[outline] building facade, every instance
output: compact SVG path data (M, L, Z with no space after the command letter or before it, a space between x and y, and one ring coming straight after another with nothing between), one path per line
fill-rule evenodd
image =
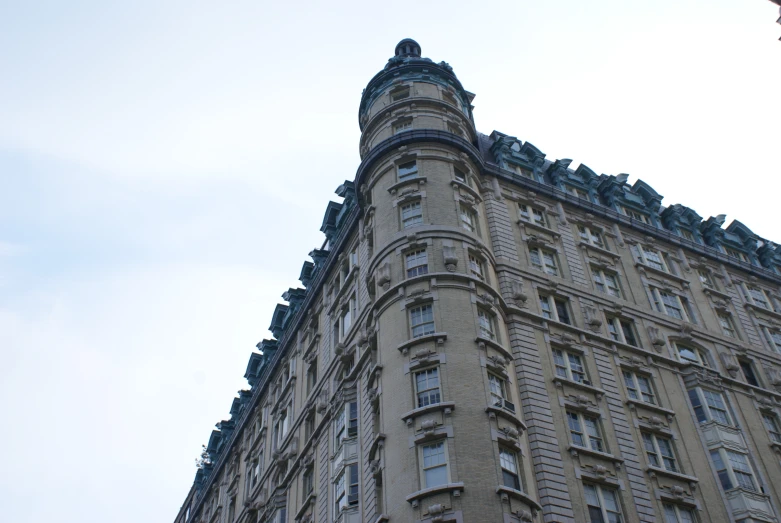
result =
M353 181L346 181L335 191L344 201L328 203L322 227L327 241L303 265L300 278L304 288L287 290L271 321L272 340L263 340L251 355L245 376L251 387L233 400L229 419L218 423L205 448L194 483L174 523L587 522L779 522L781 493L781 250L737 221L724 228L724 215L705 219L681 204L662 206L662 197L646 182L627 183L627 175L598 175L582 163L574 170L567 159L550 160L532 144L501 133L481 134L474 129L472 99L447 63L422 58L418 43L405 39L363 92L359 110L361 163Z

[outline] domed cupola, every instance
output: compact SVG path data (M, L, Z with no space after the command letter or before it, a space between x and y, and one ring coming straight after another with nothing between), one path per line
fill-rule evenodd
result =
M421 49L419 44L415 41L413 39L405 38L398 43L395 49L395 56L400 57L421 57Z

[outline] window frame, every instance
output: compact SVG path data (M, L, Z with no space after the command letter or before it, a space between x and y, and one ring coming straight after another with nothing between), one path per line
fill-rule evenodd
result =
M698 272L698 278L704 288L719 291L712 276L709 270L702 269L698 269L697 274Z
M775 352L781 354L781 331L774 331L770 328L766 326L762 326L762 330L764 331L766 341ZM775 337L778 337L778 341L776 341Z
M761 414L762 420L772 444L781 445L781 423L779 422L779 418L774 412L762 411Z
M657 287L650 287L653 307L659 312L674 319L697 324L691 313L688 299L677 294L668 292ZM674 298L677 303L677 307L665 301L665 295ZM670 314L669 310L676 310L680 312L680 315Z
M434 366L418 370L412 373L413 388L415 403L415 408L424 408L432 405L436 405L443 402L443 396L440 366ZM432 386L429 382L436 378L436 384ZM424 378L423 383L419 377L420 375ZM421 388L421 383L425 384L425 388ZM432 378L432 373L436 374ZM431 401L433 397L436 401Z
M592 281L597 292L617 298L622 299L623 295L621 287L618 272L607 270L591 265ZM608 280L612 280L613 284L612 287Z
M719 481L724 492L728 492L737 489L745 490L757 493L762 493L748 453L738 452L734 450L723 447L719 447L710 450L709 454L713 467L716 471ZM745 460L741 465L745 464L746 469L739 470L740 477L735 471L735 461L739 461L737 458L734 462L731 456L741 456L740 460ZM737 477L749 478L751 487L747 487ZM724 468L719 469L719 465L714 458L714 454L719 457L719 461ZM729 480L730 484L729 488L726 487L725 479ZM726 479L723 474L726 473Z
M426 248L422 248L408 251L404 253L404 259L406 275L407 279L428 274L428 257ZM412 261L414 264L410 265Z
M420 444L418 448L420 479L421 485L423 489L438 487L450 483L450 472L447 438L442 438L437 440ZM426 459L426 448L439 447L441 444L443 461L427 466L425 461ZM445 481L441 483L429 485L428 480L427 471L437 469L443 467L445 470Z
M743 376L747 384L757 387L762 387L762 383L759 378L758 374L754 365L752 361L742 357L737 358L740 369Z
M532 267L548 275L555 276L561 276L559 269L560 265L557 258L557 250L536 246L529 246L529 260Z
M392 123L392 134L395 135L408 130L412 130L413 126L413 118L402 118Z
M412 201L407 202L399 206L400 218L402 230L414 227L423 224L423 212L422 199L419 198ZM414 214L411 213L414 211L419 211Z
M726 399L722 392L699 387L695 387L687 390L690 405L695 413L695 418L700 424L713 422L725 426L734 427L735 424ZM720 406L711 404L712 401L717 404L716 399L722 404ZM720 413L715 417L713 411ZM696 397L697 404L693 403Z
M538 298L541 309L541 314L543 318L548 319L569 325L573 325L571 312L569 308L569 300L565 298L560 298L550 294L546 294L538 293ZM563 320L560 314L562 308L565 312L566 316Z
M639 243L630 246L635 257L636 261L647 267L669 274L674 274L667 259L667 253L654 247L647 247ZM649 254L652 254L651 260L649 263Z
M761 287L744 283L743 286L744 296L748 303L765 310L773 312L775 311L773 304L773 302L767 292ZM765 305L760 304L754 291L760 295L761 300Z
M581 241L589 245L606 250L609 250L606 240L605 240L603 231L591 227L587 225L577 224L578 235L579 235ZM593 240L596 237L598 241Z
M566 411L567 423L567 427L570 437L571 444L575 447L602 453L608 453L604 432L601 426L601 418L597 415L574 410L568 409ZM575 443L577 435L584 444ZM577 430L573 425L573 420L577 420ZM593 428L596 434L592 434L588 428Z
M712 368L710 356L709 352L705 349L696 346L678 342L673 343L675 355L677 360L683 363L691 363L703 366L703 367ZM693 359L684 357L681 354L681 347L693 353L697 357Z
M586 367L583 361L583 355L579 353L557 348L552 348L551 353L553 358L554 368L554 373L556 377L563 378L569 381L587 385L591 385ZM573 363L573 359L577 360L577 363Z
M400 162L396 164L397 178L397 182L402 182L410 180L420 178L420 172L419 167L417 164L417 159L414 159L406 161ZM402 175L402 170L403 168L405 171Z
M610 487L603 486L597 483L584 483L584 500L591 523L608 523L611 519L611 514L618 515L612 519L619 523L623 523L624 521L621 499L618 489ZM605 491L611 494L616 510L609 510L606 505L605 500ZM592 488L598 505L593 505L587 493L587 488ZM591 509L598 509L601 521L594 521L592 517L593 513Z
M663 503L663 507L665 523L696 523L699 521L695 513L691 508L672 503ZM682 519L680 515L683 511L688 514L688 520ZM670 509L675 520L671 522L670 517Z
M407 307L407 313L411 337L413 339L436 333L436 325L433 308L433 303L429 302L423 304ZM419 311L421 321L415 322L415 311Z
M484 282L487 281L485 268L485 264L481 257L473 253L469 252L468 255L468 263L471 275L480 280Z
M731 314L728 312L718 312L717 310L716 314L718 322L721 328L722 334L733 339L739 340L740 338L737 331L736 325L733 319Z
M490 340L498 342L499 338L498 333L496 318L495 314L481 307L477 307L478 325L478 332L479 336Z
M463 201L460 201L458 211L460 227L473 233L477 233L477 212Z
M648 463L657 468L671 472L682 473L674 443L672 438L664 436L648 431L641 431L641 438ZM666 442L668 454L664 453L662 447L659 442L660 440ZM647 447L650 442L651 448Z
M634 371L623 368L621 369L624 386L627 393L627 397L633 400L652 405L659 405L658 396L655 391L652 377L650 375L640 374ZM641 379L646 381L648 391L644 391L641 385ZM629 382L631 380L631 388Z
M630 207L624 206L626 205L621 205L621 210L623 215L628 217L634 220L639 221L646 224L651 224L650 217L647 215Z
M549 228L547 214L545 210L525 203L518 203L518 211L520 220L526 223L530 223L547 229Z
M609 336L611 340L631 346L640 348L639 337L633 320L623 319L617 316L606 315L606 325ZM627 335L627 330L631 336L631 342Z
M509 488L522 492L524 491L520 473L520 462L517 452L503 446L499 446L499 457L500 467L502 474L502 486ZM508 478L511 478L512 485L508 485Z

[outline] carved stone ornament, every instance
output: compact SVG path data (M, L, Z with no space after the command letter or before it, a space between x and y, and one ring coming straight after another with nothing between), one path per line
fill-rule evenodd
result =
M425 435L432 435L436 429L438 423L433 419L425 419L421 424L421 428Z
M779 369L771 367L765 367L765 372L771 384L776 388L781 387L781 372Z
M528 299L528 295L524 291L524 285L522 280L511 280L511 287L512 297L518 307L524 308Z
M584 305L583 309L585 317L585 321L588 326L594 331L599 330L602 324L598 311L593 305Z
M532 522L533 520L533 516L531 512L527 510L523 509L525 510L519 510L515 512L516 516L523 522Z
M390 263L386 261L381 265L377 269L377 283L382 289L386 291L389 289L391 281L391 272Z
M665 341L657 327L652 325L648 325L647 330L652 344L657 352L661 353L662 348L666 345L666 341Z
M504 427L499 430L504 433L506 439L515 440L519 438L520 434L518 430L512 427L507 426L509 427Z
M440 523L444 521L445 506L441 504L435 504L428 507L428 512L432 523Z
M455 272L458 262L458 258L456 254L456 250L454 246L450 245L442 245L443 255L445 267L448 272Z
M732 378L735 378L740 370L740 366L736 356L731 353L723 352L719 354L723 364L723 365Z

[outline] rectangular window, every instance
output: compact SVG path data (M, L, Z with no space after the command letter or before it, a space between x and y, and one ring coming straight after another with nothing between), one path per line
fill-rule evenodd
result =
M407 277L410 278L421 275L428 274L427 251L424 249L411 252L406 254L405 258Z
M278 434L279 436L277 443L277 447L279 448L284 440L287 434L289 426L288 413L288 409L283 409L280 414L278 422L279 428Z
M358 488L359 484L358 471L358 464L352 464L346 466L337 478L334 486L335 512L336 518L342 510L348 506L358 505Z
M781 353L781 331L772 330L766 327L763 329L767 340L770 346L777 352Z
M617 275L592 266L591 270L595 287L597 291L616 297L621 297L621 293Z
M430 488L449 483L447 464L447 458L445 446L446 442L442 440L421 447L422 468L422 472L424 488Z
M761 386L754 370L753 364L749 361L744 359L739 359L738 361L742 372L747 383L753 386L759 387Z
M541 309L542 317L567 324L571 324L567 302L566 300L540 294L538 297Z
M729 248L725 248L725 253L730 257L739 261L742 261L747 262L748 260L745 254L741 252L734 249Z
M303 472L302 477L302 484L303 496L305 500L313 491L314 489L314 469L312 465Z
M410 87L401 87L391 92L390 96L392 101L398 101L410 97Z
M633 219L647 224L650 223L647 215L644 214L627 207L623 206L621 207L623 214Z
M686 229L680 228L679 230L680 236L681 236L685 239L694 242L695 240L694 235L690 231Z
M726 491L739 487L751 491L757 491L753 476L753 471L750 465L746 454L739 453L721 448L722 449L711 450L710 455L723 489Z
M576 382L581 383L590 384L590 381L586 379L586 375L582 360L580 355L564 351L557 349L553 349L553 353L555 368L557 376Z
M651 288L651 293L654 301L654 305L657 310L673 318L694 323L694 318L690 316L688 309L688 303L686 299L674 294L655 288Z
M607 316L607 326L609 335L612 340L627 344L633 346L639 346L635 332L634 326L632 320L625 320L614 317Z
M547 227L547 221L546 216L544 211L524 204L519 204L519 215L521 220L534 223L543 227Z
M467 179L466 174L463 170L454 167L454 179L462 183L467 183Z
M605 449L599 426L599 419L585 414L567 411L568 425L572 440L573 445L591 449L600 452L605 452Z
M338 410L336 417L334 421L334 445L337 449L342 446L342 440L344 439L346 423L346 413L344 408Z
M476 224L475 212L468 207L463 203L459 205L459 214L461 226L465 229L471 232L476 232Z
M529 249L531 263L535 268L548 274L556 276L558 275L558 271L555 252L551 250L538 248L534 247Z
M732 425L725 401L723 397L720 393L711 391L706 389L697 388L688 390L689 398L697 419L701 423L712 421L725 425Z
M478 314L479 336L492 340L496 339L494 318L492 314L481 309L478 309Z
M624 381L627 391L627 396L632 399L642 401L651 404L656 404L655 396L652 384L650 378L646 376L625 370L622 370Z
M679 472L673 448L672 441L669 439L652 433L642 432L641 434L648 461L650 465L664 469L673 472Z
M669 268L666 261L666 256L658 250L637 244L631 246L631 250L636 260L640 263L649 267L665 272L670 272Z
M483 281L485 280L483 265L483 262L479 258L472 254L469 254L469 263L470 273L477 278Z
M249 498L251 493L258 483L260 476L260 461L256 458L250 462L249 467L248 474L246 482L247 485L245 498Z
M585 497L588 510L590 523L623 523L623 520L618 496L615 490L598 485L584 484Z
M588 200L589 199L588 194L587 192L578 188L572 187L570 187L570 193L575 196L579 198Z
M412 332L412 337L415 338L434 333L435 331L433 315L433 308L430 304L413 308L409 310L410 323Z
M412 161L408 162L398 165L398 179L401 181L418 177L418 170L416 161Z
M516 452L500 447L500 463L502 471L504 486L520 491L522 491L519 473L518 472L518 462Z
M393 125L393 134L397 134L404 131L412 129L412 120L410 119L408 120L404 120L397 123Z
M318 361L316 357L315 357L308 367L307 374L307 382L306 380L307 388L307 395L311 392L316 384L318 379L318 366L317 368Z
M771 311L770 302L767 296L763 290L757 287L746 285L747 297L749 302L759 307L769 310Z
M419 200L405 205L401 206L401 219L403 228L409 228L423 223L421 203Z
M490 395L491 395L491 404L496 407L503 408L511 412L515 413L515 405L508 400L508 395L507 382L503 379L493 374L489 373L488 375Z
M690 509L676 505L666 503L663 505L665 516L665 523L696 523L694 512Z
M737 334L735 328L731 315L726 313L717 313L718 320L724 335L733 338L737 338Z
M304 439L307 440L311 437L314 432L315 426L315 415L313 414L306 418L304 426Z
M578 229L581 241L594 246L601 248L606 249L606 244L602 237L602 233L595 230L591 228L586 226L578 225Z
M698 270L698 275L699 279L703 286L703 287L716 290L716 287L711 276L710 272L705 270Z
M425 407L429 405L437 404L441 402L441 394L438 368L437 367L417 372L414 374L415 382L415 390L417 401L417 408Z
M697 348L678 343L674 344L679 361L686 363L692 363L704 366L709 367L709 359L706 353L702 349Z
M763 413L762 416L763 422L769 434L771 441L778 444L781 444L781 428L779 425L778 418L773 414L767 413Z
M350 402L346 405L347 421L347 437L349 438L357 436L358 432L358 403L354 401Z

